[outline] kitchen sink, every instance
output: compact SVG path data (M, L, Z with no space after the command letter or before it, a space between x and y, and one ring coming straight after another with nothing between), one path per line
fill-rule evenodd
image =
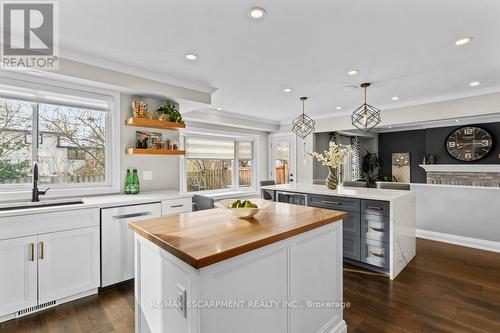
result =
M39 208L48 207L59 206L74 205L83 204L84 202L80 199L63 199L61 200L43 200L38 202L24 201L16 201L5 203L0 204L0 211L14 210L27 209Z

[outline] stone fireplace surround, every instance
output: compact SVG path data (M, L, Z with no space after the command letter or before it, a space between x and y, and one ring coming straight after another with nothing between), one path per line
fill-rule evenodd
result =
M448 164L429 164L427 165L419 165L426 170L426 180L427 184L437 184L452 185L473 186L500 187L500 164Z

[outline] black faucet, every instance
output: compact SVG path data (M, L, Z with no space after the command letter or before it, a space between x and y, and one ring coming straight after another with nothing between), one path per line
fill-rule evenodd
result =
M48 188L44 191L42 191L38 190L38 167L36 162L35 161L33 168L33 181L32 198L32 202L38 202L39 200L39 196L41 195L45 195L49 188Z

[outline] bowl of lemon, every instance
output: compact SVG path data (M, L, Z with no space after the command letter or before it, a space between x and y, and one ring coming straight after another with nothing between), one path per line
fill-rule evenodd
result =
M228 199L215 202L215 207L229 210L232 214L239 218L243 219L247 219L251 218L256 214L262 209L271 206L272 202L262 199L251 199L247 200L239 199Z

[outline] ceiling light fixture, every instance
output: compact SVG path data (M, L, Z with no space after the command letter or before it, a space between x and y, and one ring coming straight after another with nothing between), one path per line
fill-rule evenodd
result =
M360 85L364 90L364 103L353 112L351 117L352 121L352 125L359 129L363 132L366 133L372 129L376 126L381 122L381 110L367 103L367 88L371 86L371 83L364 83Z
M259 7L254 7L250 9L248 13L249 17L253 20L258 20L263 19L266 14L266 12L263 8Z
M396 101L400 99L400 97L399 96L395 96L391 98L393 99L391 100Z
M337 105L336 110L340 110L343 108L340 106L338 106Z
M474 87L479 86L481 83L478 81L472 81L474 82L470 82L469 85L469 86Z
M462 38L461 38L457 40L456 39L455 45L460 46L467 44L474 38L470 37L464 37Z
M359 71L357 70L351 70L346 73L350 76L353 76L359 73Z
M305 101L309 98L305 97L300 97L300 101L302 101L302 114L292 121L292 132L301 138L304 139L315 130L315 121L311 118L305 114Z
M186 59L192 61L199 59L197 58L199 57L195 54L191 53L187 53L185 56Z
M222 108L219 107L215 109L218 111L222 111Z
M293 90L290 88L285 88L284 87L283 92L288 93L289 93Z

